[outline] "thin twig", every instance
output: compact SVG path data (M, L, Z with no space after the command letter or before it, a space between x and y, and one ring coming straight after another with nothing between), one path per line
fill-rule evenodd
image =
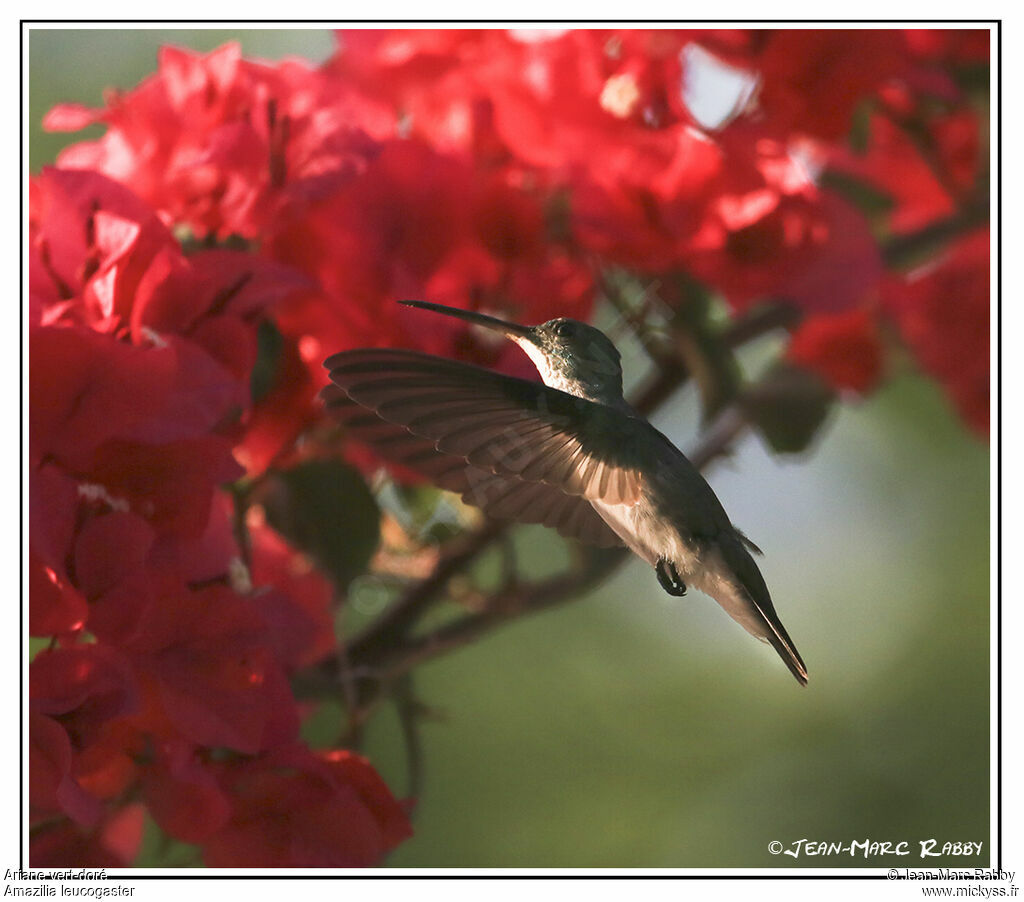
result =
M751 424L740 405L735 402L722 410L704 433L700 442L687 457L697 470L704 470L718 457L728 454L733 444Z
M523 585L516 589L493 596L486 610L453 620L424 635L412 638L391 651L381 663L381 680L386 684L425 662L468 644L502 624L574 599L602 581L629 557L625 548L588 552L588 563L582 571L563 574L538 583Z
M337 663L336 673L337 681L340 685L348 718L348 726L341 738L341 746L358 749L362 743L362 729L366 718L359 718L359 696L348 650L348 641L346 636L342 635L338 637L336 657ZM338 604L336 598L331 610L337 610Z
M965 204L959 211L948 218L931 224L916 232L891 238L883 248L883 259L887 267L898 269L908 266L921 256L933 253L954 238L964 233L988 223L990 215L989 201L987 194L984 198Z
M477 531L453 540L453 547L443 554L432 573L425 579L415 584L379 618L349 643L349 655L354 660L371 656L375 650L383 648L409 630L446 586L449 580L501 536L508 524L495 521L490 521Z
M730 348L735 348L769 333L781 329L791 329L799 323L803 315L799 307L783 300L761 303L744 316L732 322L722 335L723 343Z
M419 722L423 714L423 707L417 699L411 673L406 672L404 676L396 685L393 697L399 721L403 734L406 755L407 777L406 798L418 799L421 794L423 782L423 759L422 744L419 731Z
M657 332L648 325L647 314L652 304L652 296L659 283L653 283L642 290L640 307L628 300L622 288L620 273L597 269L596 276L600 286L601 293L616 310L639 341L652 362L662 369L672 362L673 354L668 342L659 339Z

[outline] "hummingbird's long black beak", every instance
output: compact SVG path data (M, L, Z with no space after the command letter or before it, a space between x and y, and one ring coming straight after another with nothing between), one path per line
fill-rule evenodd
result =
M428 310L452 317L493 330L518 343L519 339L529 339L533 334L533 328L506 321L488 315L428 302L412 300L404 300L397 302L403 305Z

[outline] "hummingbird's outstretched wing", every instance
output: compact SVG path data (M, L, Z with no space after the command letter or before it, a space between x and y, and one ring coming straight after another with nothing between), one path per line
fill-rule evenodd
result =
M339 387L331 384L320 393L326 407L342 422L349 437L372 448L385 459L425 476L441 488L460 494L465 502L478 507L493 518L540 524L557 530L560 534L599 547L613 547L622 545L621 540L604 522L585 498L556 491L543 483L531 483L515 478L506 478L472 466L464 458L439 452L432 440L418 436L401 426L390 423L352 401Z
M481 368L417 352L388 349L363 349L338 353L325 361L332 382L356 403L375 412L377 416L431 442L441 453L463 459L475 468L508 479L544 484L571 495L612 505L631 505L640 501L642 485L641 466L635 443L630 440L635 428L633 418L624 413L535 382L502 375Z

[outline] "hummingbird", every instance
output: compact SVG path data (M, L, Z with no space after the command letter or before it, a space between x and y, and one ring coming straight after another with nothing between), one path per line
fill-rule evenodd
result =
M808 681L806 667L776 612L768 588L751 554L761 550L735 527L708 482L673 443L630 406L623 396L621 357L611 340L595 327L575 319L559 318L528 327L480 313L423 301L399 301L403 305L449 316L494 331L516 343L534 363L543 382L521 379L431 354L399 349L356 349L338 353L325 360L331 382L320 394L326 406L341 419L351 437L373 448L385 459L412 469L497 519L542 524L598 548L624 545L654 568L659 583L668 594L682 597L690 585L712 598L749 633L773 647L802 686Z

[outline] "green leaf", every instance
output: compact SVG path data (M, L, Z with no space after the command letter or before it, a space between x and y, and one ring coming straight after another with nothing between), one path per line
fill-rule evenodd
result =
M257 403L270 393L277 381L283 346L283 338L272 322L265 320L259 324L257 331L257 356L250 378L250 390L253 403Z
M461 530L460 516L452 494L428 484L405 486L394 484L394 493L398 509L393 512L407 531L421 541L430 540L444 541Z
M836 397L834 391L815 373L781 362L763 378L745 390L739 401L747 417L762 434L772 449L779 453L799 453L809 446L825 421Z
M706 423L735 398L740 382L740 371L732 351L723 339L723 329L716 322L716 310L711 293L700 283L681 275L675 281L676 291L673 295L674 314L672 318L670 335L676 351L685 363L700 392L702 420Z
M872 98L859 103L853 112L849 137L849 144L852 150L859 156L863 156L867 153L870 137L871 116L876 104Z
M201 238L197 238L190 228L184 225L179 225L174 230L175 237L179 242L183 253L188 256L214 249L224 249L252 253L255 249L254 244L243 236L234 234L218 239L211 235Z
M353 578L364 572L379 542L380 530L380 511L374 498L360 474L348 465L336 460L311 460L288 470L274 472L261 498L268 522L293 545L311 556L342 590Z
M203 867L200 846L176 841L163 832L150 815L145 814L142 843L133 865L137 867Z
M863 180L851 175L829 169L823 172L819 180L819 185L837 192L856 207L869 218L881 217L889 213L894 207L893 198L885 192Z
M991 69L989 63L985 62L968 62L955 67L952 74L960 87L965 91L978 94L987 101L990 95L991 77Z
M562 244L570 240L572 235L572 213L569 193L564 190L552 192L544 208L545 232L550 243Z

